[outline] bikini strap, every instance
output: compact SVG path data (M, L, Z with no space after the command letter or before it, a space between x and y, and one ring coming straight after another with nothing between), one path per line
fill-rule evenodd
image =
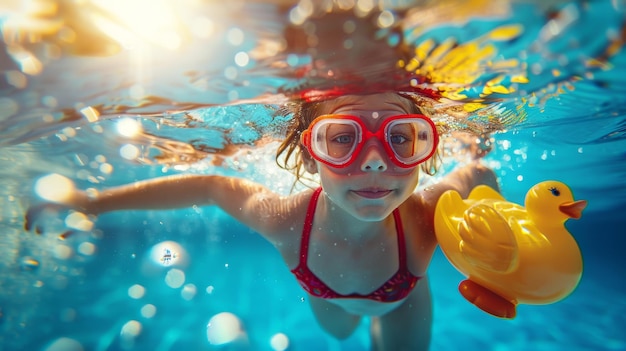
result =
M300 264L306 265L308 253L309 241L311 231L317 203L322 190L320 186L314 192L311 197L307 210L305 218L301 240L300 251Z
M400 213L397 207L393 212L395 224L397 235L398 248L399 262L399 269L407 269L406 254L406 248L404 235L402 223Z

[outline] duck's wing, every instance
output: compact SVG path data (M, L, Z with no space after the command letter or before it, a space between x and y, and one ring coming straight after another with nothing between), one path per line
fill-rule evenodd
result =
M459 233L461 240L459 246L461 253L467 262L478 268L492 272L504 274L515 270L518 264L518 248L514 232L509 225L506 219L494 208L484 203L479 203L472 206L465 211L463 220L459 224Z

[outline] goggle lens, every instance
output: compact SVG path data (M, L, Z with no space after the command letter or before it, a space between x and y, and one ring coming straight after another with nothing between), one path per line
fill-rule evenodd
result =
M326 161L333 164L340 165L347 163L353 155L355 150L361 139L359 131L360 129L359 125L353 121L347 120L340 120L336 121L328 119L315 124L312 132L313 136L312 148L314 153L321 158Z
M405 164L412 164L425 160L434 150L436 132L427 121L422 119L408 118L396 120L387 125L385 136L386 143L396 156L397 160Z
M354 161L365 141L372 137L378 138L383 144L392 161L400 167L412 167L424 161L433 154L438 142L438 136L433 122L424 115L406 115L391 117L382 124L380 131L372 132L367 130L364 124L358 117L338 115L325 115L317 118L303 134L303 142L313 157L320 161L336 167L344 167Z

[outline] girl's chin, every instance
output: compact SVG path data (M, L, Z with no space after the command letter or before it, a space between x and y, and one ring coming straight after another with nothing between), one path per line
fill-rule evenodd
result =
M353 210L353 215L357 218L362 221L369 222L378 222L383 220L389 216L393 212L394 208L388 205L382 205L380 206L359 206Z

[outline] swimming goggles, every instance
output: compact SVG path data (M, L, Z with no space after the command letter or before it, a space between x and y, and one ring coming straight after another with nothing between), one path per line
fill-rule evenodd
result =
M438 134L435 126L431 119L423 115L418 114L397 115L386 119L376 131L370 131L360 117L345 115L324 115L316 118L307 129L302 133L301 140L313 158L330 166L340 168L346 167L355 161L364 145L370 138L375 138L380 141L391 161L396 165L403 168L413 167L423 162L433 155L438 143Z

